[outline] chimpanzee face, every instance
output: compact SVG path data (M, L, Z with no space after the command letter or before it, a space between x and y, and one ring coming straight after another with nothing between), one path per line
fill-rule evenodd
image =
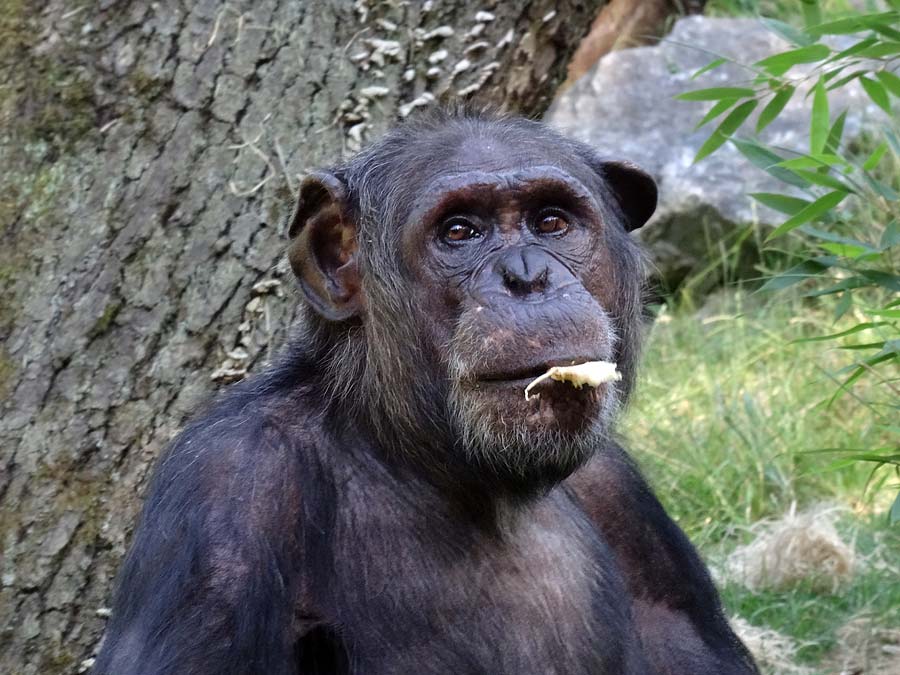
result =
M631 377L635 336L642 276L639 256L626 231L642 223L654 209L655 191L649 177L628 165L592 162L587 149L526 122L524 127L482 126L475 129L437 129L381 150L380 177L348 178L318 176L306 184L307 202L321 199L306 229L319 257L291 255L302 284L310 266L331 270L349 316L362 322L368 342L369 371L385 390L379 396L410 429L436 416L470 461L508 475L559 480L585 459L607 427L621 397L619 382L581 388L553 381L541 384L527 401L524 387L552 366L614 360ZM397 376L411 364L428 385ZM333 307L336 303L316 297L312 305ZM622 205L625 199L644 199L643 206Z

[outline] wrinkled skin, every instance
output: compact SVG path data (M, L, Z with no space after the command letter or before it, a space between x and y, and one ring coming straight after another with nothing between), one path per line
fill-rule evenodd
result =
M134 541L121 573L113 615L96 667L96 673L551 673L711 675L757 673L751 659L726 622L709 575L690 543L667 515L614 437L615 416L630 394L641 340L641 253L628 233L649 219L657 198L653 180L634 166L600 159L591 149L525 120L443 115L402 126L349 162L306 178L289 225L289 258L307 305L306 320L273 368L231 389L177 439L159 464ZM523 388L549 367L593 360L615 361L624 379L581 390L555 381L542 382L526 402Z

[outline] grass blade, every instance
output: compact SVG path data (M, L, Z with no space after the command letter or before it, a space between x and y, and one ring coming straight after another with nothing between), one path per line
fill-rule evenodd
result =
M800 343L826 341L836 339L874 328L889 325L889 322L863 322L849 329L836 333L793 340L792 343Z

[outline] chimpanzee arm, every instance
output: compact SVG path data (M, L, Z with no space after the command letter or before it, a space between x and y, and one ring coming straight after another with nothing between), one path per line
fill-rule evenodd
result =
M611 444L569 480L589 515L604 535L613 550L633 599L633 614L647 656L660 675L748 675L758 672L749 653L733 632L723 614L719 597L706 567L685 535L668 515L624 450L617 445Z
M110 623L94 671L95 675L232 674L286 675L295 672L291 629L300 592L294 571L300 568L299 497L296 458L275 423L268 422L264 414L243 414L232 407L199 420L184 432L158 466L131 549L122 568Z

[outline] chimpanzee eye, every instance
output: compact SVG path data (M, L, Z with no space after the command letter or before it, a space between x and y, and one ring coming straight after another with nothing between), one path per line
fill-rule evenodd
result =
M541 214L536 224L535 229L539 234L555 234L564 232L568 229L569 223L562 214L554 212Z
M444 224L441 236L446 242L460 242L477 238L482 235L469 221L459 218L455 218L448 221Z

